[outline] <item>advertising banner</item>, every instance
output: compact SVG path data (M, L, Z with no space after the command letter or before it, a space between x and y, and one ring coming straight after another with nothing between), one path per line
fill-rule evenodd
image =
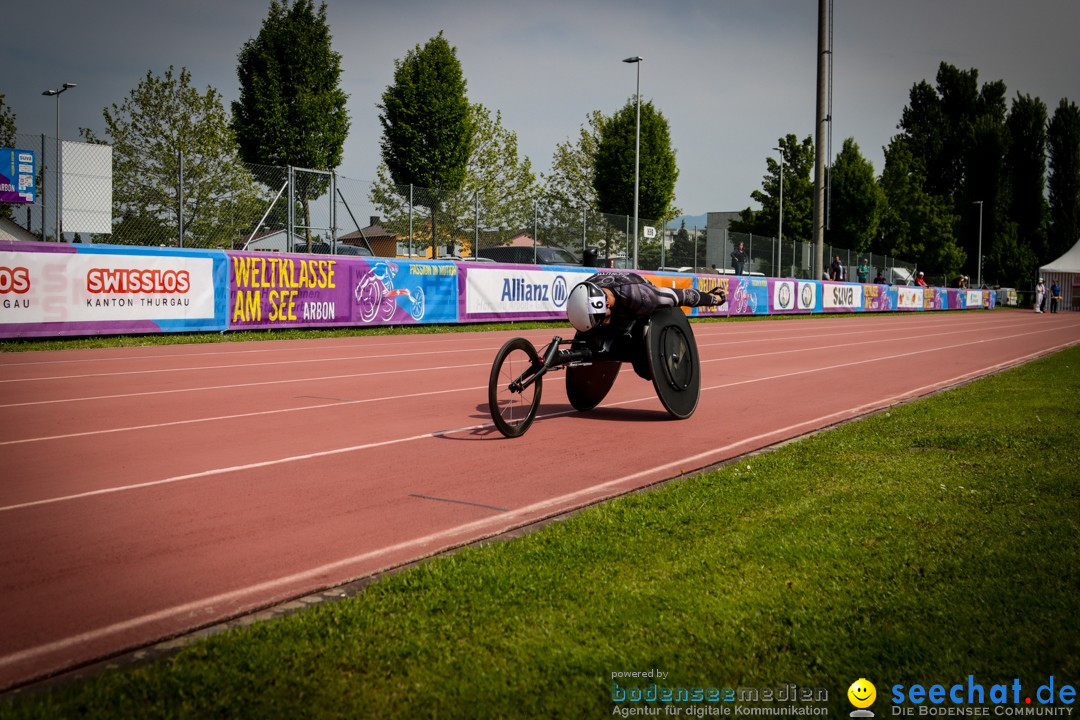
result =
M929 287L924 289L924 301L923 310L941 310L948 309L948 292L946 288Z
M0 334L7 337L210 330L225 329L225 297L218 289L224 287L225 257L220 251L166 251L147 249L31 243L0 243Z
M385 258L365 258L333 256L229 252L229 329L238 329L457 322L456 298L458 266L449 261L398 261Z
M720 287L726 293L727 299L724 305L716 307L696 307L694 314L701 316L768 314L770 305L770 281L763 277L699 275L697 285L699 290L706 292L716 287Z
M521 319L565 319L565 304L571 288L595 272L591 269L574 270L569 268L560 268L556 270L525 269L520 266L508 266L492 264L474 265L464 268L458 287L460 291L460 317L462 321L491 321Z
M799 281L798 284L797 306L799 310L815 312L820 312L821 308L819 302L821 284L814 281Z
M797 288L798 283L794 280L784 279L780 280L770 280L770 313L782 314L808 311L799 307Z
M859 311L863 310L863 286L859 285L843 283L822 282L822 309L826 312L838 312Z
M922 287L908 286L897 286L897 309L902 310L922 310L924 307L924 295Z
M2 148L0 152L0 203L32 204L36 203L36 154L30 150Z
M895 302L895 290L889 286L873 284L863 286L864 302L864 310L874 312L887 312L893 309Z

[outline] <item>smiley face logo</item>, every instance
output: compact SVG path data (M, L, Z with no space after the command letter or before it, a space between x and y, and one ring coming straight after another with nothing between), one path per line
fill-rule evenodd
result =
M851 685L848 690L848 698L852 705L863 710L873 704L876 698L876 688L872 683L864 678L860 678Z

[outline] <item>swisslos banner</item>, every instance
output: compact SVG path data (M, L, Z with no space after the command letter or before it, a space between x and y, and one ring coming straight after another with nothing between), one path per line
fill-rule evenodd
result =
M45 251L21 251L26 244L0 244L0 332L5 336L46 335L85 335L100 332L159 332L163 330L193 330L224 329L224 300L217 288L223 287L219 276L225 269L223 253L189 251L172 255L155 249L142 253L136 249L101 248L92 246L53 245Z

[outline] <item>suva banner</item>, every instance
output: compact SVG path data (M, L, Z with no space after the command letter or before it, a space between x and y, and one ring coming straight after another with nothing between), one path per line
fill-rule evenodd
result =
M163 251L157 248L137 248L46 243L0 242L0 335L8 337L217 330L225 330L225 255L219 251Z

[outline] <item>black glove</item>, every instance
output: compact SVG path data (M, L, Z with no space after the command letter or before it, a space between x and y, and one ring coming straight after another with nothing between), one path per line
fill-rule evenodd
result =
M709 295L713 296L715 305L722 305L726 300L726 295L722 289L718 287L716 287L707 292Z

